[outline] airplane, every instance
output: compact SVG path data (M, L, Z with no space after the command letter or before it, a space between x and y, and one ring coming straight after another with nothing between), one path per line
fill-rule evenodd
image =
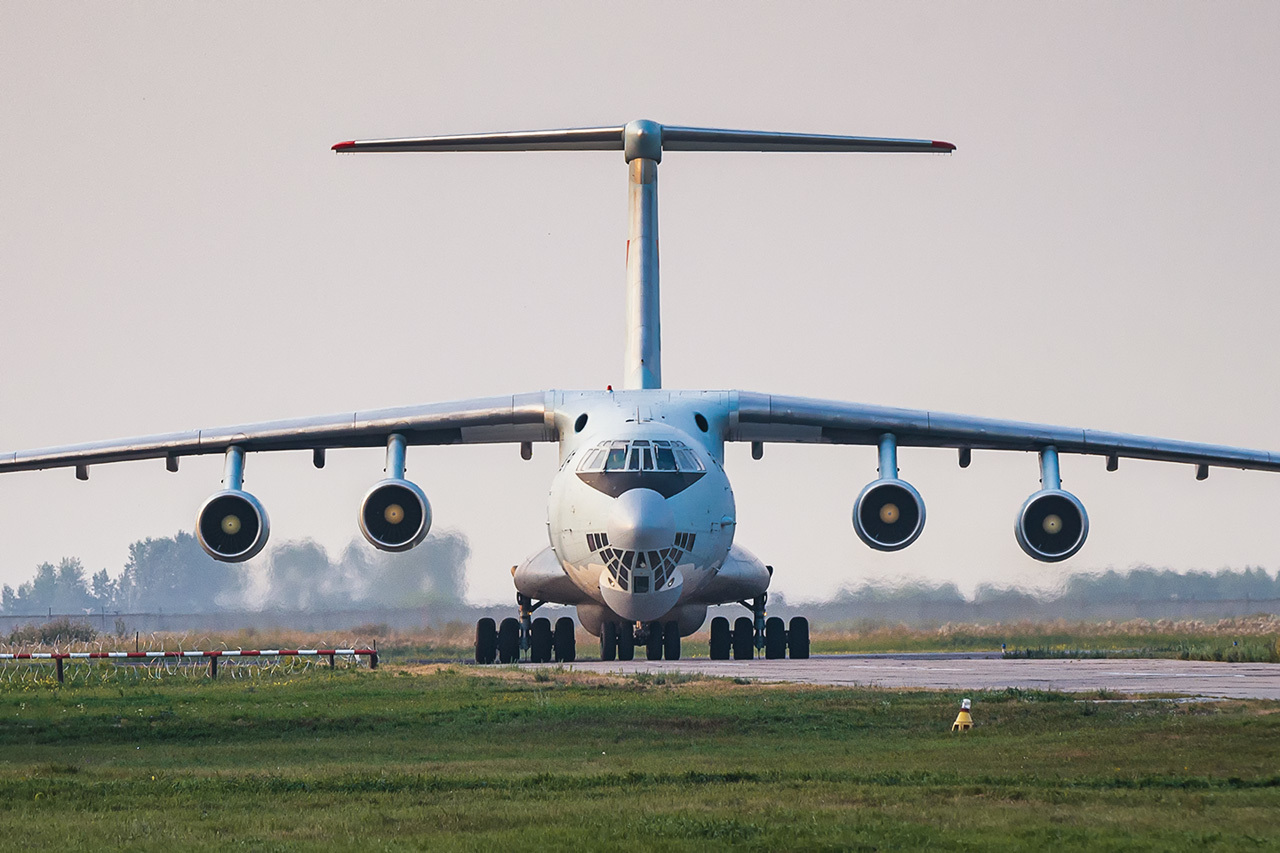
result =
M204 550L216 560L239 563L260 553L269 538L269 518L261 502L242 488L246 455L259 452L310 450L319 469L332 448L386 446L385 477L368 488L357 510L358 528L375 549L403 552L422 542L432 526L431 506L422 488L404 477L409 446L484 443L519 443L522 458L531 458L534 442L556 442L561 465L552 480L547 511L549 545L512 569L519 615L501 620L482 619L476 625L476 663L576 659L574 619L533 617L544 603L573 606L585 631L599 638L603 660L631 660L640 644L649 659L679 659L682 639L702 628L710 606L742 604L751 616L711 619L710 658L808 658L810 629L804 617L767 617L766 603L773 570L736 541L735 499L724 464L725 442L748 442L756 460L770 441L876 446L879 472L852 503L855 534L872 549L897 552L919 538L926 519L924 499L898 472L898 447L943 447L957 450L959 467L969 467L974 449L1034 452L1039 456L1040 484L1015 513L1014 535L1023 552L1037 561L1059 562L1080 551L1090 528L1083 502L1060 486L1061 454L1104 455L1112 472L1122 457L1192 464L1203 481L1211 466L1280 471L1280 454L1100 431L736 390L663 389L659 300L657 171L665 151L952 153L956 146L941 141L693 128L639 120L616 126L348 141L331 146L338 153L622 150L630 178L623 375L618 390L546 391L262 423L0 454L0 472L72 466L83 481L92 465L160 458L175 473L183 456L221 453L224 457L223 485L197 511L196 534Z

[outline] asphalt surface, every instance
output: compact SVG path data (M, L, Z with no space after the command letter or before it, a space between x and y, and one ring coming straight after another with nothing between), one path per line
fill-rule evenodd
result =
M630 673L685 672L769 682L962 690L985 690L1011 687L1085 693L1107 690L1122 693L1161 693L1218 698L1280 699L1280 665L1260 663L1224 663L1151 659L1030 660L1002 659L998 653L984 654L821 655L805 660L778 660L716 661L695 658L676 661L580 662L562 665L579 671Z

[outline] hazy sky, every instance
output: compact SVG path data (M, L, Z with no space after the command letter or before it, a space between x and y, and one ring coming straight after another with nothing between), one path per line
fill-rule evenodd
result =
M1277 357L1280 97L1280 5L1272 3L718 3L344 3L0 3L0 449L7 450L373 407L619 382L622 361L626 170L620 153L333 155L332 143L357 138L622 123L634 118L701 126L935 138L956 143L955 156L669 153L660 168L664 380L669 387L731 388L909 406L1280 450L1280 362ZM1112 475L1101 458L1063 458L1064 484L1087 504L1091 539L1074 559L1052 567L1025 558L1012 537L1013 513L1038 483L1035 456L978 452L962 472L951 450L904 450L900 469L926 497L929 523L915 546L887 556L863 547L850 526L851 502L877 469L873 448L769 446L761 463L738 445L727 456L739 506L738 540L777 568L774 587L794 598L821 596L866 578L900 577L1049 584L1066 572L1148 563L1180 569L1280 565L1280 475L1216 470L1199 484L1191 467L1127 461ZM118 572L132 540L191 528L200 501L219 485L221 458L201 457L169 475L160 461L96 467L88 484L61 470L0 476L0 583L27 580L38 562L71 554ZM470 538L470 595L481 602L513 599L508 567L545 545L545 499L557 452L547 444L526 464L513 446L410 449L409 470L432 499L436 524ZM311 537L337 552L356 534L356 502L383 469L379 450L334 451L321 472L305 453L250 456L245 483L270 509L273 541Z

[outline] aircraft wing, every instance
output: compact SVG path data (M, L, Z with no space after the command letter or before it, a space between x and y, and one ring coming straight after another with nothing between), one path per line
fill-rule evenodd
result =
M385 446L391 434L403 434L408 445L425 445L554 441L558 437L546 392L531 393L277 421L32 450L0 453L0 472L75 466L86 477L88 465L164 457L171 470L176 470L178 457L225 452L233 444L248 452Z
M963 451L975 449L1038 451L1052 444L1059 452L1107 456L1110 469L1123 457L1243 469L1280 471L1280 453L1118 433L967 416L962 415L739 391L736 427L731 425L729 439L739 441L797 442L876 445L883 434L892 432L898 446L949 447Z

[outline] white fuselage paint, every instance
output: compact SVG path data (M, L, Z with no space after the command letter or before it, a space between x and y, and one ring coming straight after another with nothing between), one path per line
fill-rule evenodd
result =
M724 440L730 408L728 393L632 390L602 393L564 392L556 401L556 425L560 435L561 465L551 484L548 508L548 532L554 558L573 585L574 599L558 603L603 606L604 618L628 622L675 618L692 604L698 625L697 609L765 592L769 577L760 562L734 546L736 515L733 493L723 467ZM602 445L615 447L615 462L646 446L655 454L627 471L623 465L596 464L590 462ZM551 601L565 596L546 595L555 587L545 573L539 585L531 574L525 584L517 572L517 587ZM727 563L746 565L745 576L724 579L718 596L716 578ZM679 462L657 458L658 448L669 449Z

